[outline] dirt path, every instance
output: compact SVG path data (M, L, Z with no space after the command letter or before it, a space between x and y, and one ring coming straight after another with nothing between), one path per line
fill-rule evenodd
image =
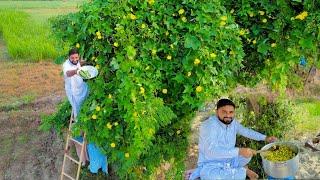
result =
M57 104L64 98L63 79L60 74L61 66L46 62L34 63L26 63L12 62L9 58L4 43L0 37L0 131L0 180L30 179L31 180L37 179L41 180L48 179L58 179L61 168L63 153L62 155L63 144L62 140L53 133L45 133L38 130L41 115L54 112Z

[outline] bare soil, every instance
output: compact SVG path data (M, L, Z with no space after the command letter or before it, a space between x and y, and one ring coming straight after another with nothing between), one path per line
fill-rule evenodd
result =
M50 179L58 179L60 174L63 154L63 141L53 132L46 133L38 130L41 115L54 112L57 104L65 97L63 87L63 79L60 74L61 66L46 62L34 63L26 63L12 62L7 55L5 47L0 41L0 99L0 180L30 179L31 180L37 179L41 180Z

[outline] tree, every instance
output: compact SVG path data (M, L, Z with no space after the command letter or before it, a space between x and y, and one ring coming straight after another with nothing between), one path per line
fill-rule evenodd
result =
M191 120L195 112L207 100L218 96L240 83L253 84L264 78L268 79L274 86L285 87L289 73L300 55L317 58L319 42L319 14L316 7L320 7L317 2L313 2L317 6L312 6L310 0L303 3L295 1L224 1L212 0L208 1L186 0L171 1L165 0L147 0L111 1L95 0L82 5L79 12L54 19L54 32L69 46L77 46L84 57L99 69L99 76L93 80L88 81L91 92L82 109L78 123L74 132L79 133L80 129L86 132L88 140L97 143L109 157L109 163L121 178L141 178L154 175L161 163L172 162L174 174L181 177Z

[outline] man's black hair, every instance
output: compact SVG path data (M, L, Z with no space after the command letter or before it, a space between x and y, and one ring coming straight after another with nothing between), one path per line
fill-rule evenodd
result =
M73 48L69 50L69 56L75 54L79 54L79 52L77 48Z
M236 108L235 104L230 100L228 99L220 99L217 103L216 107L217 105L217 109L220 109L218 108L223 107L229 105L234 106L232 107Z

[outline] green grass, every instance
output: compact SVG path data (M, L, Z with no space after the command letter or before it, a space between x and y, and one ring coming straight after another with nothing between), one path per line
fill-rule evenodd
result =
M45 59L51 59L57 57L58 53L55 47L55 40L51 38L50 29L48 23L36 23L27 13L19 11L7 10L0 10L0 30L2 33L10 58L15 59L21 59L29 61L37 61Z
M25 9L44 8L66 8L75 7L83 2L85 0L75 0L57 1L2 1L4 0L0 1L0 9Z
M77 11L77 7L82 4L85 0L69 0L67 1L0 1L0 10L3 9L11 9L16 10L23 11L29 14L33 20L34 19L37 22L45 22L51 17Z
M57 42L51 32L50 25L48 19L55 16L77 11L77 7L82 4L85 0L68 0L64 1L0 1L0 32L4 40L10 59L14 59L20 61L37 62L41 60L54 59L60 54L55 47Z
M293 132L290 132L295 136L299 137L297 136L308 134L312 136L318 134L320 130L320 125L319 121L320 117L320 101L318 100L312 100L308 99L304 100L299 99L301 100L296 100L294 111L295 115L295 126Z

